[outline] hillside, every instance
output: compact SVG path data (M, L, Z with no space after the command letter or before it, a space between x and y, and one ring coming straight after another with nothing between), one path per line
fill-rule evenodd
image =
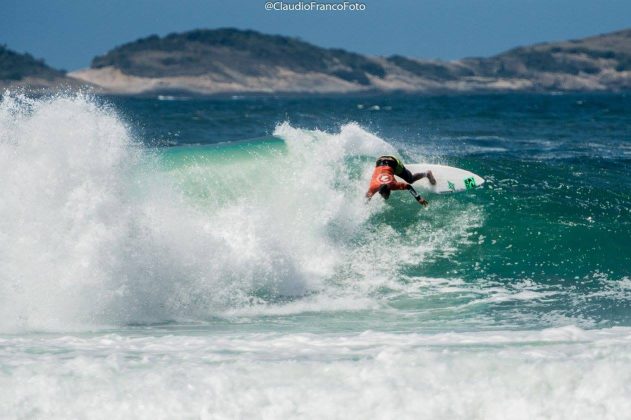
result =
M530 80L535 88L544 89L575 90L618 90L631 88L631 28L603 35L583 39L552 43L547 43L513 49L491 58L486 58L463 60L464 64L475 69L481 76L500 78L518 78Z
M378 60L338 49L324 49L294 38L261 34L257 32L232 29L196 30L180 34L172 34L165 37L150 36L116 48L104 55L94 58L91 69L72 73L74 77L95 83L115 92L136 93L155 90L185 90L203 93L232 92L342 92L372 89L373 78L383 78L386 72Z
M461 90L526 90L531 91L564 90L590 91L609 90L613 91L631 89L631 29L578 40L539 44L526 47L519 47L489 58L469 58L452 62L434 62L395 56L387 58L390 62L420 79L441 82L446 89Z
M296 72L311 72L328 74L350 82L366 85L370 83L368 76L383 77L385 73L383 68L372 60L360 55L340 50L320 48L293 38L266 35L253 31L241 31L233 29L221 29L217 30L197 30L181 34L172 34L162 38L154 35L125 45L93 60L92 67L97 69L111 66L119 69L125 74L142 77L160 77L199 76L210 73L228 76L235 71L247 76L267 76L274 67L281 67Z
M372 57L336 49L325 49L291 37L263 34L252 30L217 29L213 30L196 30L159 37L154 35L125 44L93 59L91 68L71 72L66 79L63 72L52 69L27 54L17 54L3 47L0 51L0 85L28 84L48 86L71 80L76 84L87 83L95 85L100 92L122 94L144 94L160 92L185 92L201 94L260 93L285 93L308 94L367 92L371 93L401 91L406 92L535 91L618 91L631 89L631 29L581 39L519 47L489 58L468 58L451 62L423 60L397 55L386 57Z
M48 66L41 60L36 59L29 54L21 54L9 49L5 45L0 45L0 87L4 88L13 87L40 88L48 88L58 86L65 84L77 84L74 80L66 77L65 72L54 69Z

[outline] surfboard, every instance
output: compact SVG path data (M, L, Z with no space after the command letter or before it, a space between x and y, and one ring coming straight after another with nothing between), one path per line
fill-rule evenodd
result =
M413 173L424 172L431 170L436 180L436 185L431 185L427 178L423 178L412 184L414 188L426 191L442 194L471 190L482 185L485 181L483 178L469 171L459 168L442 165L418 163L419 164L405 164L405 167ZM398 182L405 182L401 178L396 177Z

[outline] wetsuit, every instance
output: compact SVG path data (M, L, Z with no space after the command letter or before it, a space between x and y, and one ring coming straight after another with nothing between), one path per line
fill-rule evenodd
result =
M377 166L374 171L372 177L368 192L367 192L366 196L370 198L378 191L382 185L387 184L391 190L403 190L408 189L409 184L404 182L397 182L394 176L395 175L393 167L388 166L384 165L382 166Z
M375 168L372 177L368 192L366 193L366 197L370 198L380 189L382 185L388 185L390 190L409 190L411 194L417 201L421 202L422 198L414 189L410 184L414 182L414 177L410 171L396 158L392 156L382 156L377 159ZM397 182L394 176L394 174L404 179L407 182Z

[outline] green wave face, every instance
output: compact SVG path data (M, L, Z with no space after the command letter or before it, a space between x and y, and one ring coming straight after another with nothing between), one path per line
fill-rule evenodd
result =
M201 207L211 216L227 212L235 215L236 224L253 223L255 234L277 238L284 248L314 281L304 292L343 294L361 291L362 296L376 297L395 307L412 307L428 316L426 309L435 305L444 309L446 319L461 319L462 314L452 308L473 312L476 322L488 318L521 319L525 304L530 322L539 322L551 316L625 321L629 317L616 309L628 293L617 280L628 278L630 262L628 251L630 190L623 163L611 162L605 173L588 160L558 163L488 158L455 158L443 163L468 169L488 179L482 189L446 196L429 195L430 207L423 210L406 192L395 192L387 203L377 196L368 206L362 200L376 155L393 147L356 126L343 127L337 135L282 126L276 131L276 137L221 146L172 148L162 154L163 169L168 172L193 205ZM259 296L282 298L276 291L258 290ZM231 237L238 242L242 231L235 229Z
M261 192L269 183L270 179L263 178L274 174L272 170L276 165L281 173L287 152L285 145L281 140L273 138L263 138L258 140L207 146L175 147L166 149L160 156L162 167L177 183L178 187L199 206L205 206L210 212L214 208L227 204L242 197Z

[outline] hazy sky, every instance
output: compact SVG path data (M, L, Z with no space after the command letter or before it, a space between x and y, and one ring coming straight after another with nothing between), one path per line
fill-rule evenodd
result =
M425 58L457 59L467 56L488 56L515 46L553 40L571 39L631 27L631 0L363 0L365 11L328 12L266 11L264 0L0 0L0 42L17 51L28 52L53 66L70 70L88 66L93 56L104 53L113 47L155 33L161 35L198 28L234 27L297 37L323 47L338 47L357 52L378 55L400 54ZM344 0L322 0L329 2Z

